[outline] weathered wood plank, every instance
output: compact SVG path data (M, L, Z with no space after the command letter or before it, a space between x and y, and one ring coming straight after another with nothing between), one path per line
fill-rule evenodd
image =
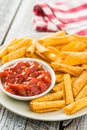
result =
M0 45L3 41L4 37L6 37L7 34L10 27L12 23L12 21L16 13L16 11L18 8L20 4L21 0L16 0L18 1L12 0L7 0L3 1L5 0L0 0Z
M8 40L9 41L11 38L16 37L21 37L26 36L32 33L36 33L36 31L34 29L32 25L33 23L33 10L34 0L30 1L32 0L24 0L22 3L20 8L18 12L12 25L6 38L5 42L6 44Z

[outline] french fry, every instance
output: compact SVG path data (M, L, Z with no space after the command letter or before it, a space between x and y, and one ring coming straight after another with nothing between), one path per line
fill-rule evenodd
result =
M50 93L46 95L32 100L32 102L39 102L52 101L62 99L63 95L62 91L58 91L60 92Z
M85 97L83 98L78 100L64 107L64 112L69 115L70 114L72 114L82 109L83 108L87 107L87 97Z
M30 104L30 106L31 110L35 112L42 111L44 112L44 109L46 111L51 109L54 110L57 108L59 109L65 106L65 101L63 100L59 100L57 101L53 101L39 102L35 102L31 101Z
M64 74L64 80L65 94L65 99L66 105L70 104L70 103L74 102L73 91L72 91L71 78L69 74Z
M83 88L78 94L75 99L76 100L78 100L82 98L87 96L87 83Z
M30 44L31 46L31 39L30 38L26 38L24 39L17 44L12 46L8 47L9 53L10 53L24 46L29 47Z
M77 95L87 82L87 70L85 71L82 72L82 73L77 79L74 83L73 86L73 93L75 98Z
M52 62L51 65L55 71L58 71L68 73L74 76L78 76L80 73L81 75L81 73L83 70L83 68L78 66L72 66L60 63L56 62Z
M2 59L2 62L3 64L14 59L20 58L24 56L26 49L25 45L24 47L22 47L19 49L13 52L8 54L9 55L5 55Z
M62 50L63 51L76 51L74 52L84 51L85 47L86 49L86 44L82 42L78 41L73 41L63 47Z
M70 54L66 57L66 58L64 62L66 64L71 65L75 65L86 64L87 62L87 52L74 52Z

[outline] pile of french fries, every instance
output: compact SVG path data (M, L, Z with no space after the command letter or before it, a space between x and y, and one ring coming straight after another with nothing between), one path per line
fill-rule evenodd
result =
M2 61L2 65L3 64L11 60L23 57L27 57L36 58L44 61L47 63L54 69L56 77L56 81L55 85L51 91L51 92L46 95L30 101L29 104L31 110L38 113L41 113L63 109L63 111L67 114L72 114L86 107L87 107L87 36L79 36L74 34L70 35L67 35L65 31L61 31L48 35L50 36L43 37L36 40L29 38L24 38L14 39L0 50L0 57Z

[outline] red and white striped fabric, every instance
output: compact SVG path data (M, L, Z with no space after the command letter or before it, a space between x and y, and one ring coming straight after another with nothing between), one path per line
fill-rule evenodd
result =
M51 2L47 3L49 2L43 3L44 2L40 3L36 3L34 6L34 10L33 8L34 14L34 28L38 31L55 32L59 30L64 30L69 34L76 33L74 34L83 35L87 35L87 0L62 0L61 2L57 2L53 3Z

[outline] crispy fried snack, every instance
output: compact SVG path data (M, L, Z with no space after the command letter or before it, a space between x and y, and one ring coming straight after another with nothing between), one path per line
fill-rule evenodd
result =
M39 102L35 102L31 101L30 104L30 109L35 112L44 112L48 111L52 110L50 111L58 110L63 107L65 106L65 101L63 100L59 100L57 101L51 101Z
M74 83L73 86L73 93L75 98L77 95L87 82L87 70L85 71L82 72L82 73L77 79Z
M48 38L56 36L56 37L59 36L65 36L66 34L67 33L63 30L61 31L59 31L46 36L41 38L37 39L39 43L43 44L43 42L44 42L46 38Z
M78 41L73 41L63 47L62 50L63 51L71 51L75 52L84 51L85 47L86 49L86 44L82 42Z
M40 97L36 99L31 100L34 102L39 102L52 101L62 99L63 95L62 91L58 91L58 92L48 94L44 96Z
M58 73L60 74L56 74L56 83L62 82L63 80L63 78L64 74L62 73Z
M78 94L75 99L76 100L78 100L82 98L87 96L87 83L83 88Z
M48 38L45 39L43 43L44 46L54 46L64 44L62 45L67 44L72 41L73 41L71 37L67 35L64 36L60 36L56 37L56 36Z
M1 58L7 54L8 52L8 48L10 45L14 45L17 41L17 39L15 37L13 40L6 45L4 46L3 47L0 51L0 58Z
M32 40L30 38L26 38L24 39L17 44L13 45L14 46L9 46L8 49L10 53L24 46L29 47L27 46L31 45Z
M52 62L51 65L55 71L58 71L71 74L71 75L78 76L80 73L81 75L81 73L83 70L83 68L78 66L72 66L60 63L56 62Z
M66 64L71 65L75 65L86 64L87 62L87 52L74 52L70 54L66 57L66 58L64 62Z
M64 84L65 83L61 82L57 84L52 88L51 92L56 92L61 91Z
M87 36L81 36L74 34L72 34L73 37L78 40L82 42L87 43Z
M66 105L70 104L70 103L74 102L73 91L72 91L71 78L69 74L64 74L64 83L65 97Z
M2 62L3 64L14 59L20 58L24 56L26 49L25 45L24 47L22 47L19 49L13 52L8 54L9 55L5 55L2 59Z
M61 61L61 60L56 54L52 52L47 48L43 45L42 45L38 42L37 41L35 45L37 50L41 55L42 55L48 59L48 61Z
M83 108L87 107L87 97L85 97L83 98L78 100L68 105L64 108L64 112L67 114L72 114L82 109Z

